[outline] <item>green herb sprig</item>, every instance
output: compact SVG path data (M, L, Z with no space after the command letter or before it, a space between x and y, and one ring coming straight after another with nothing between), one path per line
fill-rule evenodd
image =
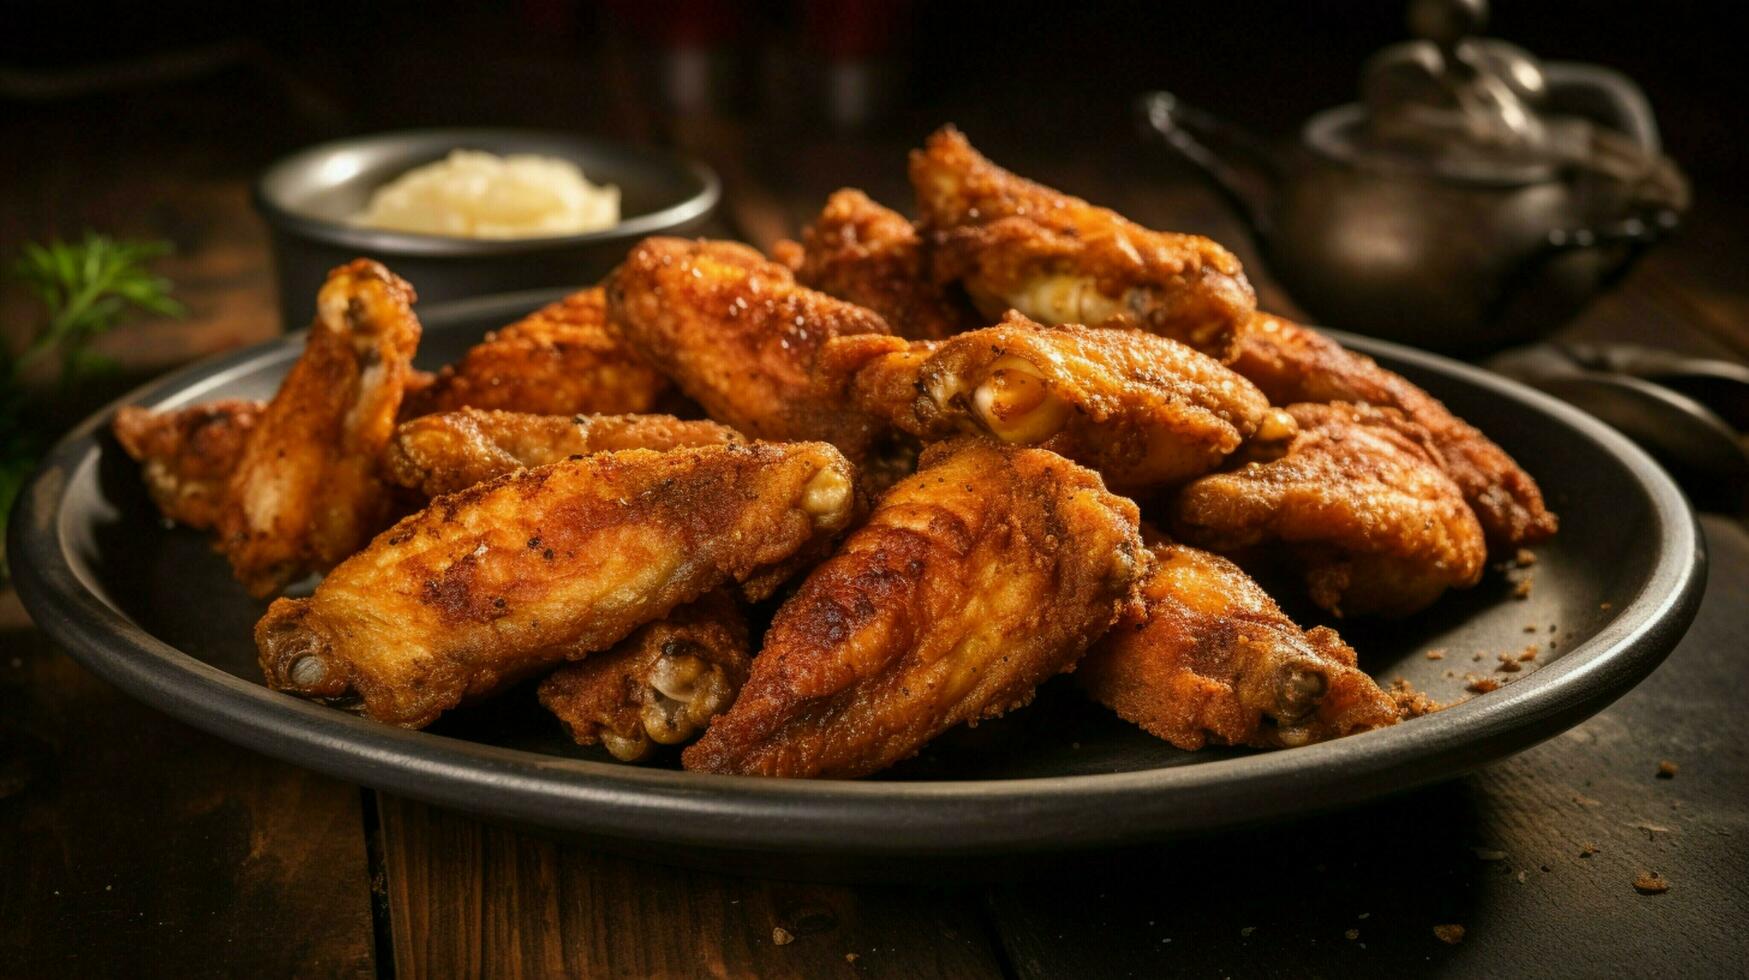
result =
M79 242L52 241L45 245L26 244L10 270L14 279L39 301L44 315L22 350L15 355L0 342L0 584L8 579L4 551L4 532L11 505L47 445L40 425L27 425L26 413L33 407L23 385L28 371L50 356L59 358L52 395L63 397L85 382L113 370L114 364L91 349L91 343L133 313L180 317L185 309L171 297L172 282L150 270L148 263L171 252L171 244L160 241L124 241L89 232ZM48 415L46 405L33 414Z

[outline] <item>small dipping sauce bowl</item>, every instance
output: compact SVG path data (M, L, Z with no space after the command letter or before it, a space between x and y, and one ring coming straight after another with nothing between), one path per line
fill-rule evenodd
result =
M722 192L719 177L705 164L660 150L561 132L490 128L450 128L402 131L347 138L310 147L272 164L254 184L254 204L270 228L283 329L299 329L313 318L316 293L330 269L360 256L376 259L413 284L423 303L543 287L587 284L598 279L619 263L632 243L654 234L686 235L697 232L714 214ZM592 183L617 185L621 196L619 223L607 229L563 236L508 239L463 238L382 230L354 224L375 190L414 168L446 158L455 149L481 150L503 156L527 153L575 162Z

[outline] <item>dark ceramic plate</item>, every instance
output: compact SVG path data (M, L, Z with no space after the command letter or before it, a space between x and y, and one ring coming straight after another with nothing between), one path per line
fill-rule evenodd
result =
M770 872L817 859L900 865L903 858L973 857L1123 845L1324 810L1453 776L1548 738L1598 711L1648 674L1673 647L1694 616L1704 579L1704 553L1692 511L1664 473L1624 437L1546 396L1457 363L1377 341L1342 338L1425 386L1498 439L1537 474L1563 517L1562 534L1539 550L1530 597L1518 600L1501 572L1406 623L1342 626L1375 676L1403 677L1442 700L1460 696L1465 672L1489 673L1498 653L1541 642L1543 655L1498 691L1390 729L1281 753L1179 752L1081 700L1071 686L1052 681L1033 705L1002 720L948 733L917 758L874 780L847 782L734 778L619 765L570 744L525 688L448 716L426 732L401 731L270 691L261 685L250 630L264 607L245 596L200 534L162 527L131 464L106 433L110 411L94 417L62 441L20 500L9 541L19 592L37 622L93 671L166 712L250 748L358 782L501 820L588 837L618 848L685 862L729 858ZM135 393L127 402L164 408L223 396L267 397L301 348L296 336L192 367ZM428 368L451 359L481 334L552 297L544 292L429 307L420 361Z

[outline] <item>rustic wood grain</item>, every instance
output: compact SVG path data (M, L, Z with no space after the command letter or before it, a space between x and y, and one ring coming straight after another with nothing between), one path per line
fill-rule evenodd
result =
M976 892L767 882L653 865L493 826L413 801L385 795L379 797L383 860L397 976L407 978L459 975L617 977L883 977L992 977L1001 975L980 919ZM782 945L773 938L778 928L793 937Z
M259 756L167 719L92 676L32 629L0 631L0 891L0 976L374 976L375 966L359 790Z

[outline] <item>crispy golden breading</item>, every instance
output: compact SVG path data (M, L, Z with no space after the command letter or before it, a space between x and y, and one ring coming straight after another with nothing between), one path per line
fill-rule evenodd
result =
M861 409L929 442L968 431L1009 443L1040 446L1099 471L1112 488L1126 493L1155 488L1210 471L1259 428L1270 408L1261 392L1218 362L1172 340L1136 330L1040 325L1011 310L1000 324L934 342L875 336L834 339L822 354L821 373L850 376L852 396Z
M1136 505L1106 491L1097 475L1045 450L1009 447L974 438L930 447L917 474L896 485L835 555L815 570L776 615L740 697L682 757L687 768L711 772L798 777L852 777L876 772L914 754L929 740L958 724L997 716L1029 702L1038 683L1073 666L1088 645L1115 621L1143 567Z
M638 245L610 278L608 292L613 315L631 345L666 374L712 418L757 439L830 441L853 458L860 458L877 434L873 422L847 405L842 393L817 388L812 376L816 352L827 340L842 335L891 332L878 314L796 284L789 270L741 244L651 237Z
M412 310L413 288L376 262L360 259L332 271L318 296L316 321L310 329L305 348L249 436L229 486L219 522L219 548L227 555L237 578L257 597L268 596L304 574L329 568L357 550L387 521L392 502L378 475L378 457L393 430L421 330Z
M988 323L960 296L932 277L920 234L907 218L871 200L861 190L846 188L833 193L815 222L804 230L801 244L781 242L773 254L794 270L797 282L879 313L896 333L909 339L939 339Z
M1040 322L1137 327L1179 340L1222 360L1229 356L1237 333L1254 309L1255 297L1236 257L1215 242L1199 236L1152 231L1109 211L1014 175L981 156L958 131L948 126L932 135L910 158L910 177L917 194L921 225L937 281L961 281L977 306L992 320L1011 307Z
M519 469L545 465L571 456L630 449L663 450L744 441L733 429L707 420L682 420L666 415L590 415L558 416L472 409L421 416L399 424L382 457L385 478L401 486L416 489L429 498L454 492Z
M1507 453L1420 388L1361 354L1345 350L1337 342L1309 328L1270 315L1258 314L1241 338L1239 354L1230 366L1253 382L1276 404L1299 402L1360 402L1397 409L1429 431L1439 451L1444 469L1463 492L1495 550L1509 550L1546 539L1557 531L1558 519L1546 507L1538 485Z
M224 400L157 412L134 406L120 408L111 424L115 436L129 456L141 464L142 477L153 500L165 518L195 529L211 529L218 521L229 482L241 458L247 438L261 417L263 403L244 400Z
M559 718L572 738L580 745L602 744L616 758L630 763L650 758L656 745L679 745L694 739L715 716L728 709L746 679L751 661L747 624L733 598L721 590L674 610L666 618L647 624L612 649L560 667L538 685L539 702Z
M1198 549L1163 543L1152 546L1153 566L1140 588L1142 607L1131 611L1089 651L1076 671L1076 681L1096 699L1129 721L1184 750L1198 750L1208 743L1266 748L1294 747L1396 723L1400 719L1393 700L1356 666L1355 652L1325 626L1302 632L1255 582L1229 560Z
M1279 540L1303 567L1313 602L1340 615L1404 615L1424 608L1448 588L1472 587L1482 574L1487 552L1482 531L1455 484L1443 472L1429 434L1394 410L1342 404L1298 404L1287 408L1300 428L1282 457L1199 478L1183 488L1174 507L1174 536L1192 544L1222 553L1239 553Z
M824 443L710 445L661 453L645 450L603 453L512 474L436 500L425 510L406 518L331 572L309 599L276 601L255 629L262 670L272 688L358 707L375 720L417 729L466 698L484 695L553 663L610 648L641 626L714 589L759 575L812 543L845 530L853 511L853 470L840 453Z
M431 384L410 400L405 418L468 407L553 415L642 413L650 410L668 387L667 379L629 349L609 322L603 289L595 287L572 294L486 336L455 364L445 367Z

